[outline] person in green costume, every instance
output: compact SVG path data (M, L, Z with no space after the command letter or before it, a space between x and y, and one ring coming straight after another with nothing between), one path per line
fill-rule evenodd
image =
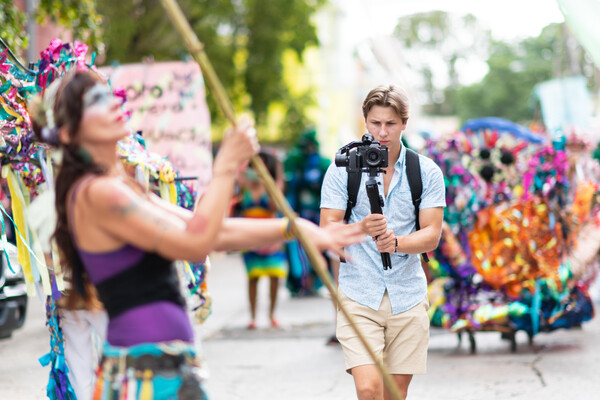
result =
M319 154L319 145L314 128L307 128L300 137L297 143L290 151L284 162L285 188L285 195L290 205L298 215L319 225L320 217L320 209L321 187L325 173L331 161ZM311 266L304 252L297 241L286 243L286 254L288 259L289 269L287 280L287 286L293 296L313 295L322 285Z

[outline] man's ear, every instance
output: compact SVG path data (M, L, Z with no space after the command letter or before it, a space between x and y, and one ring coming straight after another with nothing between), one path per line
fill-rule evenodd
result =
M60 142L61 143L66 145L70 144L71 141L67 127L63 126L64 127L59 128L58 133L58 138Z

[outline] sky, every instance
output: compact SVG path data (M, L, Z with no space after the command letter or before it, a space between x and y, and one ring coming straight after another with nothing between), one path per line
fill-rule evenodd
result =
M368 24L371 35L391 33L399 17L420 12L439 10L456 13L460 15L470 13L489 26L495 39L507 40L538 35L543 27L551 23L565 21L555 0L504 0L500 1L480 0L360 0L357 5L360 13L372 22Z

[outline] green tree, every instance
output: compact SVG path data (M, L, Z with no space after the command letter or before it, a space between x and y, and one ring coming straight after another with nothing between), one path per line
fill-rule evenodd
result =
M307 47L318 43L315 26L311 23L311 17L326 0L299 1L276 0L180 0L180 4L197 35L204 44L206 52L237 110L251 109L259 124L265 123L269 107L275 102L287 106L287 116L296 120L303 114L307 103L304 98L298 99L292 96L282 77L283 70L282 55L288 49L294 50L300 58ZM105 18L106 63L117 62L121 63L138 62L145 58L151 58L158 61L165 60L181 59L187 52L182 41L167 18L158 0L105 0L98 3L99 11ZM213 121L224 122L218 111L212 96L207 96Z
M600 88L600 74L591 59L577 42L565 24L551 24L544 28L540 35L515 42L494 41L489 31L481 26L475 17L468 15L460 17L441 11L434 11L401 18L393 32L406 48L406 62L409 68L420 72L422 80L420 88L427 100L423 110L432 115L456 114L463 120L486 116L497 116L516 121L529 122L534 116L535 104L530 97L535 84L554 78L577 75L586 75L592 92ZM460 67L476 57L487 59L488 71L482 81L465 87L460 83Z
M27 44L26 36L25 38L22 33L24 30L26 22L26 17L24 13L15 6L12 0L0 0L0 36L12 50L16 52L26 48Z
M554 78L583 74L587 76L592 89L596 89L598 72L583 50L575 41L564 24L551 24L544 28L539 36L525 39L517 43L494 42L491 47L491 53L487 63L490 70L481 82L459 90L456 101L457 114L463 121L469 118L496 116L519 122L530 122L534 117L535 106L530 97L535 84Z
M96 10L96 0L40 0L35 16L38 23L43 23L48 20L52 21L72 31L75 38L90 45L96 49L101 48L102 33L100 28L101 19ZM16 54L27 48L27 37L23 34L26 30L26 13L18 8L13 0L0 0L0 36Z
M398 38L411 56L406 57L407 66L420 72L423 80L422 87L427 96L426 111L431 114L442 115L454 114L456 110L454 102L457 90L461 87L458 65L469 63L472 58L487 55L488 47L491 40L489 30L482 26L474 16L469 14L460 17L444 11L434 11L410 15L399 19L394 31L394 36ZM442 86L437 82L445 82Z
M467 119L488 116L502 117L514 121L522 121L531 118L532 112L529 103L530 93L536 83L549 79L551 75L551 63L538 63L530 66L532 70L527 70L527 64L518 51L506 43L498 42L493 45L492 53L488 60L489 71L481 82L464 88L458 91L456 102L457 113L463 122Z

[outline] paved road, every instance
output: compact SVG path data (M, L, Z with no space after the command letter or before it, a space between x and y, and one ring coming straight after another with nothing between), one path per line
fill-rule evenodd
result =
M205 328L203 345L211 375L208 386L214 399L280 399L293 400L310 399L337 400L355 398L352 378L343 371L343 356L340 348L323 345L333 330L333 310L328 298L283 298L279 308L280 320L290 329L281 331L264 328L258 332L246 331L247 311L239 307L245 297L243 267L231 261L225 266L217 259L212 276L215 300L223 309L215 311L214 320L209 319ZM600 320L596 318L577 330L565 330L536 335L531 347L524 332L517 333L517 352L511 354L509 342L500 339L500 333L488 332L476 334L477 352L471 355L468 339L459 347L456 335L440 329L432 329L429 350L428 375L414 377L409 393L411 399L430 400L456 399L467 400L494 399L553 400L558 399L600 399L600 380L596 379L596 369L600 364ZM224 287L222 268L230 272L226 274L231 284L226 293L215 289ZM262 297L263 320L267 304ZM214 330L214 322L222 330Z
M259 329L250 332L245 329L248 318L244 267L237 256L214 255L209 284L214 300L213 314L204 325L196 328L210 373L207 386L212 400L261 399L303 400L308 399L338 400L355 398L352 380L343 370L343 357L340 347L325 346L326 339L333 331L333 309L327 297L291 298L282 287L278 315L284 329L268 328L266 313L267 305L265 281L259 284ZM596 318L579 329L537 335L532 346L528 345L526 335L521 332L517 335L517 353L511 353L509 343L500 339L499 333L480 333L476 334L477 354L471 354L466 339L459 348L456 335L440 330L432 330L427 375L414 377L409 394L410 399L430 400L459 399L463 400L496 399L550 400L559 399L600 399L600 381L596 377L600 359L600 320ZM36 299L31 299L31 306L24 328L16 332L11 339L0 341L0 400L42 400L49 369L40 367L36 359L48 351L49 343L42 307Z

